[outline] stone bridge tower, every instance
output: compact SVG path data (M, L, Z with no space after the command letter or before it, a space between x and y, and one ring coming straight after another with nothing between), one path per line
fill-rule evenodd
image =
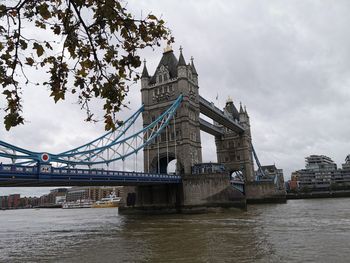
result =
M166 173L168 163L173 160L177 160L176 172L182 176L182 184L163 184L130 186L124 188L124 200L130 200L121 209L125 210L129 209L142 212L157 211L201 211L210 207L244 207L246 204L244 195L231 186L230 177L227 172L207 171L200 174L191 174L192 166L202 162L200 129L216 137L218 161L224 163L229 170L243 170L247 180L252 180L253 176L250 129L248 114L241 108L239 113L232 102L228 102L224 112L217 108L210 102L199 96L198 76L193 62L186 64L181 48L179 58L176 58L172 49L167 47L153 75L150 76L145 64L142 72L141 81L142 102L144 106L143 119L143 127L147 126L157 118L182 94L183 100L173 119L156 140L144 148L144 172L155 172ZM200 113L219 123L215 125L200 118Z
M245 178L246 182L251 182L255 180L254 175L254 169L252 149L252 143L249 117L245 107L244 110L240 103L240 106L239 112L233 103L232 99L227 99L226 105L224 109L224 113L230 118L241 125L244 129L244 132L241 134L235 132L229 129L224 129L224 134L218 138L218 135L215 139L217 151L217 158L219 163L223 163L228 170L232 173L234 171L242 171Z
M153 76L149 75L145 64L142 72L141 83L142 102L145 107L143 114L143 123L144 127L151 123L177 99L181 93L184 97L181 105L171 123L153 143L144 148L144 171L166 173L167 166L170 161L177 159L177 173L184 174L190 174L192 165L202 162L199 119L200 109L199 111L198 76L192 60L191 64L186 64L180 47L180 52L179 59L176 58L171 47L167 46Z

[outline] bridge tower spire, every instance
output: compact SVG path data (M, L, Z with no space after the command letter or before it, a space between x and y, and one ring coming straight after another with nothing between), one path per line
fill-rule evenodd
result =
M254 170L252 148L252 141L251 136L250 123L247 111L243 109L242 105L240 102L239 112L237 109L232 99L228 99L225 106L224 110L229 117L234 120L241 125L244 129L244 133L240 134L233 131L227 130L223 135L215 139L217 151L218 162L223 163L227 169L231 172L238 171L242 171L246 182L250 182L254 181Z
M199 102L197 74L194 77L192 65L186 65L181 47L179 59L175 57L174 52L171 47L167 47L164 51L161 59L153 75L149 78L143 77L141 90L142 94L142 102L145 107L143 114L143 125L146 126L159 116L164 110L168 108L179 95L183 94L183 103L177 111L176 116L164 132L159 136L157 140L144 149L144 170L147 172L157 172L166 173L167 163L177 158L177 172L181 174L190 174L192 166L202 161L199 119Z

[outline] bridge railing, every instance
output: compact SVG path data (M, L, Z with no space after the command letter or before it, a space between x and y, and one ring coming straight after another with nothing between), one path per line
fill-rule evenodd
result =
M31 167L8 164L0 164L0 174L39 174L39 170L41 174L61 175L80 176L85 175L92 176L90 175L97 176L105 176L128 177L137 177L152 178L167 179L171 179L180 180L182 176L176 175L163 174L149 173L135 172L125 171L101 170L95 169L85 169L63 168L59 168L51 167L48 169L39 169L38 166L29 166Z
M9 164L0 164L0 173L25 173L30 174L28 173L35 174L39 171L38 170L37 166L21 166Z

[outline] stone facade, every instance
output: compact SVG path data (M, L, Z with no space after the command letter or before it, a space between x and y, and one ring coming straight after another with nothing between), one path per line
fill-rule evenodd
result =
M207 207L245 207L245 198L243 194L231 187L230 182L230 175L227 173L223 173L219 174L216 173L212 174L207 174L184 176L183 179L183 208L200 207L204 206Z
M239 134L231 130L227 129L223 127L225 132L223 136L217 137L215 139L217 151L217 156L218 162L224 164L227 170L231 173L235 171L242 171L246 182L250 182L254 181L254 170L252 148L252 143L249 117L245 108L244 111L241 104L239 112L238 112L232 100L229 99L226 104L223 112L233 120L241 125L245 130L243 134Z
M170 124L154 142L148 146L144 148L144 172L157 172L166 173L167 164L174 159L177 159L177 171L181 174L187 174L191 173L191 166L202 161L201 142L200 138L199 113L198 76L193 64L186 64L181 51L178 61L172 50L168 48L164 51L163 56L153 76L149 76L145 64L141 80L142 103L144 104L145 109L143 113L143 124L145 128L148 125L164 112L182 93L183 101L174 118Z
M247 199L247 203L272 203L270 202L282 203L286 202L286 193L285 189L278 189L274 183L272 182L250 182L245 184L245 191Z

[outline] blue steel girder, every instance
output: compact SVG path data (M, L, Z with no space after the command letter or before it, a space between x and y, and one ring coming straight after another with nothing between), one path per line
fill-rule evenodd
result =
M95 151L109 147L111 144L119 140L128 130L135 122L140 115L144 110L144 106L141 106L136 112L118 127L115 131L111 131L96 139L79 147L73 149L68 151L63 152L57 155L64 156L66 156L85 153L91 153L93 148L94 150L92 151Z
M159 136L163 129L168 125L182 101L183 97L181 94L171 106L154 121L150 124L137 132L113 142L108 145L108 147L100 147L79 153L68 153L51 156L53 162L63 163L69 165L88 165L107 164L119 160L123 160L127 157L133 154L136 154L147 145L153 142L157 136Z
M141 114L144 109L143 106L138 110L127 120L120 125L116 131L110 132L88 143L74 149L57 154L52 154L40 152L34 152L0 141L0 157L11 159L13 164L17 160L24 160L19 164L47 163L52 162L69 166L81 165L85 165L89 166L99 164L108 164L117 160L123 160L130 155L135 154L148 144L152 143L155 139L169 123L182 101L183 97L181 94L168 109L160 115L157 119L147 126L135 133L127 134L131 130L130 128ZM44 159L42 155L46 155Z
M71 153L72 152L79 153L79 151L88 147L95 147L101 144L105 141L109 142L112 141L111 137L113 136L114 141L118 140L130 127L144 110L144 106L141 106L135 113L124 122L115 129L117 130L109 132L98 138L88 143L76 148L66 152L62 153L63 154ZM41 161L41 155L45 153L41 152L35 152L27 150L5 142L0 140L0 157L7 158L12 160L13 163L16 160L29 160L27 161L21 162L21 164L27 164L39 162ZM106 147L108 147L107 143L104 143ZM51 153L50 156L54 156Z

